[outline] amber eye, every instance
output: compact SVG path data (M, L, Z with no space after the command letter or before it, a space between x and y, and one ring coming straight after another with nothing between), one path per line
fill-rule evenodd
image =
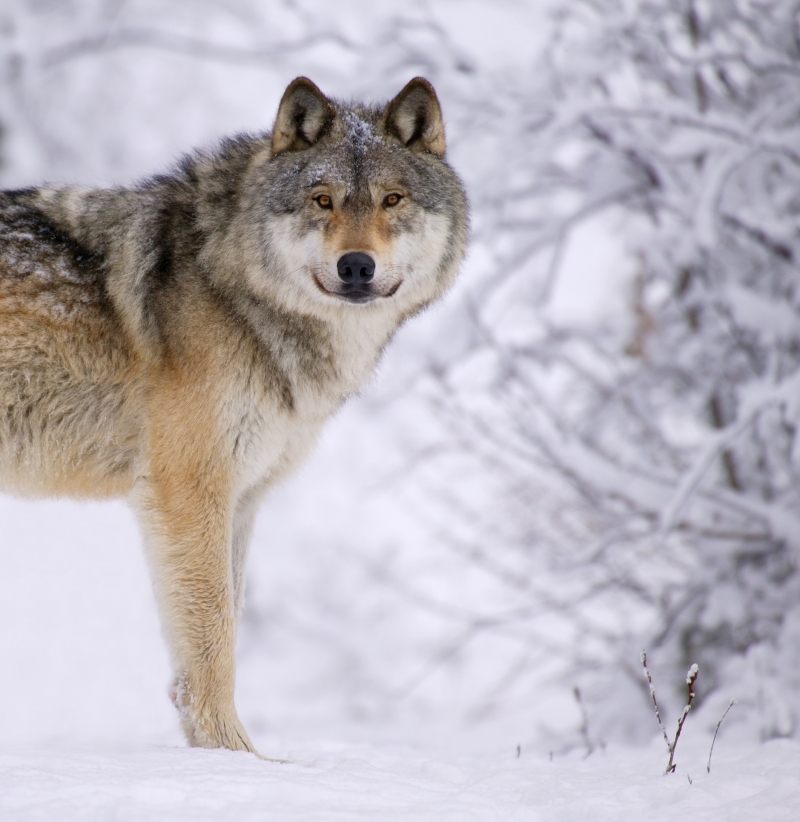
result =
M327 209L327 210L332 209L332 200L330 196L325 194L321 194L313 198L320 208Z
M385 207L393 207L399 204L402 198L402 195L398 193L389 193L384 199L383 203Z

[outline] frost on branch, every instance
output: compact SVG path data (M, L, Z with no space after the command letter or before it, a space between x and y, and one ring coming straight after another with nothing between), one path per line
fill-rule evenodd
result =
M624 698L592 702L592 694L618 693L632 645L647 642L676 672L697 658L704 666L702 698L731 676L734 663L753 667L764 651L781 692L800 686L783 633L800 599L796 557L800 548L800 231L800 55L795 7L784 3L593 0L560 5L552 43L538 69L508 80L505 109L491 116L504 167L482 180L476 200L475 238L492 260L470 286L459 350L431 354L427 378L418 389L442 423L441 442L421 453L417 474L428 471L426 514L442 544L494 587L496 605L475 618L480 631L496 631L519 641L519 653L486 696L487 710L535 670L559 659L564 680L578 672L607 686L583 687L585 699L605 736L629 707ZM565 294L599 300L616 289L621 298L604 312L569 313ZM601 235L616 237L616 266L601 270L595 248ZM788 732L759 714L761 737ZM554 650L546 619L555 621L566 641ZM787 728L800 727L797 708L787 699Z

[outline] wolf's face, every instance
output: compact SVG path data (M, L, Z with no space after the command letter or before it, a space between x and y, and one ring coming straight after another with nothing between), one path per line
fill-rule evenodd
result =
M432 87L422 79L413 80L386 108L342 105L328 100L310 81L300 78L290 85L282 100L272 137L273 157L263 167L264 246L270 291L293 307L324 313L334 306L351 310L373 310L375 306L391 304L402 314L415 310L439 295L452 281L463 250L466 228L466 202L459 180L443 160L444 132L439 105Z

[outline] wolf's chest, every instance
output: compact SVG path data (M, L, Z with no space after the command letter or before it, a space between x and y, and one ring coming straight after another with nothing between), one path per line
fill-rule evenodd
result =
M264 403L259 406L251 406L248 413L230 421L233 426L231 433L238 487L244 490L290 473L312 450L323 426L341 404L341 399L334 403L330 397L318 396L310 402L308 397L290 410L277 403Z
M329 337L328 356L319 358L318 363L328 363L325 367L307 370L290 360L282 361L275 357L281 379L276 379L275 372L266 372L262 375L251 372L246 385L241 385L239 393L240 407L230 406L227 424L231 427L235 449L234 457L242 486L246 488L263 481L290 472L294 466L305 458L313 447L323 426L338 410L347 399L363 388L373 374L379 354L389 335L385 322L335 328Z

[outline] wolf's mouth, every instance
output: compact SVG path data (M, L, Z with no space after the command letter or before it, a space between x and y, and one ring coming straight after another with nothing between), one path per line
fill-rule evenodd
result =
M348 302L357 303L365 303L383 295L379 295L372 290L360 288L355 288L339 292L328 292L333 295Z
M313 277L315 283L319 290L326 295L334 297L344 301L356 304L364 304L372 301L378 298L388 298L395 294L403 281L400 281L393 285L391 289L385 293L381 293L373 288L370 284L365 284L353 285L343 284L341 289L334 290L326 288L315 273Z

